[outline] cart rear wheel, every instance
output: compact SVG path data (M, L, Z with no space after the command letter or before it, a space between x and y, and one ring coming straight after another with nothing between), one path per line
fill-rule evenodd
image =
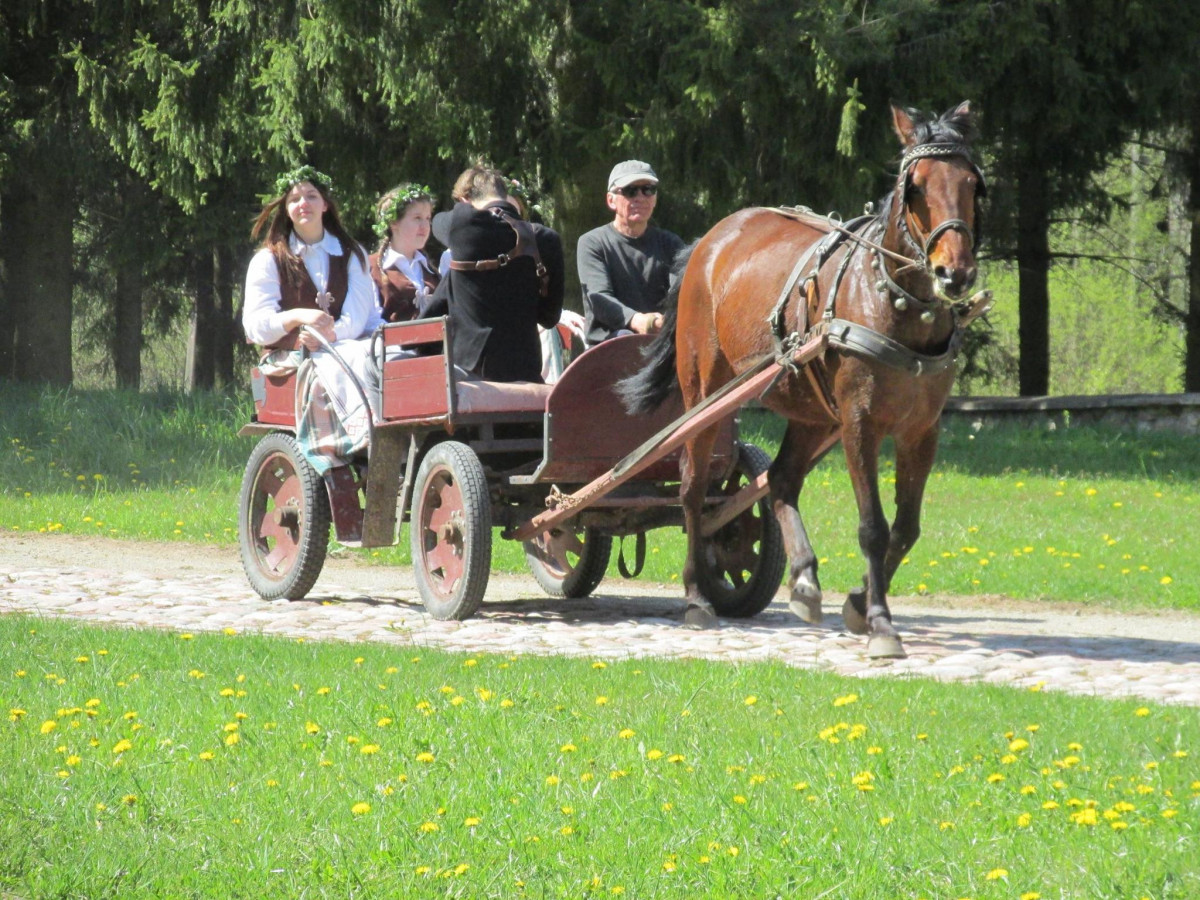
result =
M782 581L786 560L782 536L768 497L764 497L710 537L700 539L697 548L697 575L701 593L721 616L736 618L755 616L770 604ZM734 471L720 488L719 493L733 495L769 467L771 460L765 452L752 444L740 443Z
M580 599L589 596L604 578L611 555L612 537L601 533L590 527L578 530L565 526L542 533L524 543L526 561L537 582L548 595L561 598Z
M330 510L327 493L320 477L303 457L293 436L282 432L265 435L252 451L244 473L239 500L239 543L243 565L251 586L264 599L301 599L311 590L321 572L327 551L330 525Z
M434 618L462 620L470 617L482 602L487 585L491 560L492 531L490 502L484 470L476 454L465 444L448 441L435 445L426 455L417 473L410 526L412 558L417 588L427 610Z

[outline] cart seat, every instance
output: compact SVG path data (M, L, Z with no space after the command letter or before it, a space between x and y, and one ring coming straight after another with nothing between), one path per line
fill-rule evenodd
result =
M498 382L479 380L463 380L457 382L457 413L469 415L500 413L544 413L547 399L552 389L549 385L530 382Z

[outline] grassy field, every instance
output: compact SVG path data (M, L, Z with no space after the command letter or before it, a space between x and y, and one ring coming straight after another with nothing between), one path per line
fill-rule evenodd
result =
M249 635L142 632L0 616L0 895L7 897L806 897L1006 900L1200 897L1200 720L1197 711L985 687L916 681L854 680L765 664L742 665L634 660L620 662L449 654L418 648L314 643Z
M962 421L945 429L939 459L926 496L923 537L898 574L892 591L899 594L960 595L992 594L1123 608L1200 608L1200 562L1190 549L1200 543L1200 446L1191 438L1168 434L1134 434L1090 428L972 430ZM134 539L175 539L232 545L236 540L236 499L242 468L254 442L235 435L250 413L249 397L73 391L0 384L0 524L13 531L59 531ZM858 583L862 569L852 491L839 451L833 452L810 477L800 504L821 562L822 583L832 597ZM678 578L684 543L677 529L652 531L644 579L668 583ZM781 432L777 419L748 410L743 418L743 435L773 451ZM494 569L520 572L524 565L520 546L497 540ZM383 563L408 565L407 537L396 548L362 552ZM884 459L883 490L889 499L890 460Z

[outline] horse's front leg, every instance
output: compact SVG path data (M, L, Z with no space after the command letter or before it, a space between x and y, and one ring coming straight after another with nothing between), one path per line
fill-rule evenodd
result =
M920 537L920 519L925 487L935 459L939 437L939 426L936 422L932 427L912 438L897 435L895 439L896 449L896 513L891 529L885 563L885 591L890 591L891 582L902 561Z
M891 539L878 488L878 455L882 438L866 423L865 416L851 413L843 427L842 441L859 512L859 542L867 564L865 591L852 591L843 608L844 619L850 631L869 634L868 655L872 658L903 658L905 653L897 631L892 623L886 595L889 579L886 564Z
M818 624L823 620L822 593L818 576L818 562L798 509L798 501L807 474L820 456L822 449L833 441L836 429L822 430L790 420L779 451L769 470L769 482L772 507L780 526L788 559L789 608L801 619L811 624Z
M698 579L698 566L706 564L696 556L703 551L704 544L700 537L702 530L702 514L709 485L710 462L718 430L714 427L686 443L680 461L680 489L684 518L684 526L687 537L687 549L682 576L685 589L686 610L684 620L686 625L695 628L710 628L716 624L717 616L712 604L703 597Z

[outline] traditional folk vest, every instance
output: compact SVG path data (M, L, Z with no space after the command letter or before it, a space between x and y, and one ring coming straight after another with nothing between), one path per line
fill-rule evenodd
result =
M280 270L280 310L301 308L318 309L317 297L318 291L302 261L298 261L298 277L295 271L283 272L276 259L277 270ZM327 312L336 320L340 316L348 289L348 264L351 255L347 252L340 256L330 255L328 292L332 295L333 300ZM295 349L298 345L298 329L294 329L274 344L268 345L268 349Z
M380 269L380 254L374 254L369 257L372 278L379 287L384 320L388 322L408 321L416 318L418 313L416 299L419 289L407 276L394 268L390 268L385 272ZM423 263L422 268L425 293L432 292L440 281L439 273Z

